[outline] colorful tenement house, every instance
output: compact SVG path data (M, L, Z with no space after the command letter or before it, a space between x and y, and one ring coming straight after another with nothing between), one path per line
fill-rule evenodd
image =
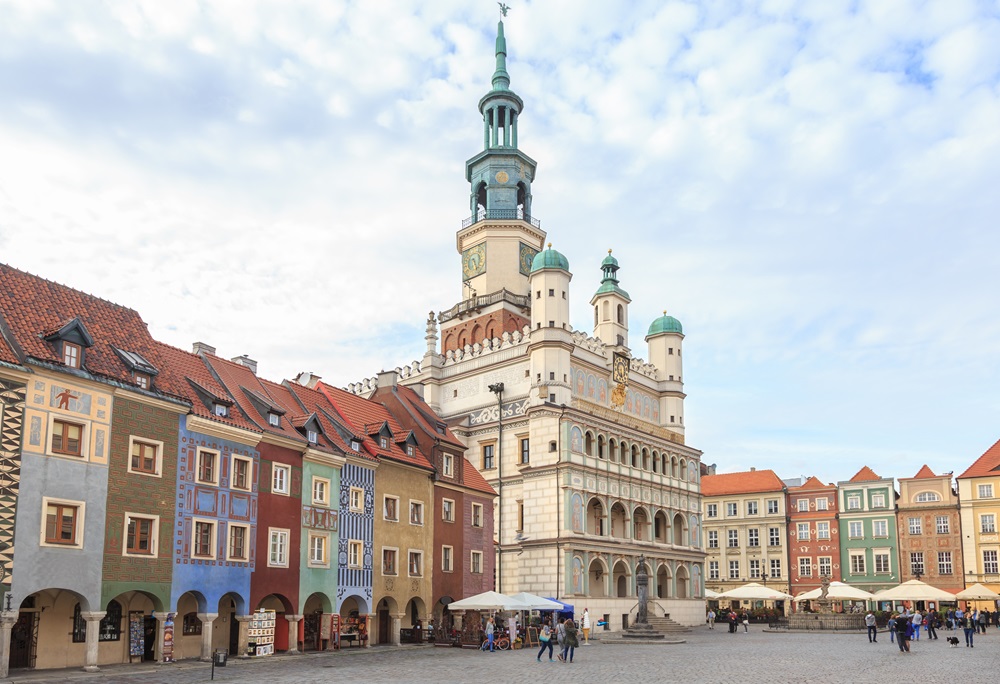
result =
M700 452L685 443L681 323L667 314L651 322L646 337L650 362L634 357L629 344L629 296L618 283L619 261L609 254L600 263L602 279L590 301L594 319L593 335L574 330L569 319L572 275L565 255L545 246L546 236L531 208L537 164L518 148L517 130L524 103L511 89L506 66L506 45L502 21L498 26L493 87L480 101L484 148L467 161L465 179L469 184L469 212L456 236L461 261L460 300L427 320L427 350L421 363L404 367L398 382L413 388L447 423L498 497L496 590L506 593L526 591L589 607L591 614L615 616L610 625L617 631L636 606L636 572L640 556L645 556L652 595L659 608L681 623L693 624L703 619L703 551L701 547ZM349 386L350 392L367 397L379 387L377 378Z
M896 495L893 478L881 478L866 465L851 480L839 482L840 536L841 561L843 581L873 593L899 584L898 549L895 508Z
M788 529L786 518L786 486L773 470L751 470L747 472L707 475L702 478L702 503L708 567L707 587L719 592L734 588L748 582L759 582L784 592L789 593L789 580L786 544Z
M131 622L139 622L144 635L138 657L158 656L157 624L152 617L167 607L170 578L169 542L172 525L173 473L178 417L189 409L169 380L159 375L164 366L146 326L137 312L0 264L0 360L4 362L3 389L4 414L3 463L6 491L3 524L8 543L18 541L10 563L10 548L5 549L10 591L0 622L0 675L10 667L97 667L99 662L123 662ZM15 454L14 434L22 424L20 454Z
M438 637L444 639L457 624L446 606L453 600L494 589L493 512L496 493L476 469L465 457L465 446L412 388L398 385L395 370L379 375L379 388L371 399L384 405L403 428L411 430L422 453L428 455L435 470L433 515L435 519L434 530L433 618Z
M981 583L1000 594L1000 536L997 525L1000 518L1000 441L998 441L957 478L963 539L963 557L966 585Z
M920 579L938 588L957 593L965 588L962 553L962 533L957 489L952 486L952 472L937 475L925 464L913 478L899 478L900 490L897 506L897 519L901 581Z
M810 477L802 485L788 488L787 497L789 552L789 571L791 579L791 594L796 595L820 587L822 578L827 576L830 581L841 581L840 544L838 523L837 486L832 484L825 485L815 477Z

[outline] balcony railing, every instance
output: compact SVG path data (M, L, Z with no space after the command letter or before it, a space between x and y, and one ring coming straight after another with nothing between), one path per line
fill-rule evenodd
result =
M520 220L530 224L536 228L541 229L540 221L532 216L526 214L520 209L492 209L488 210L481 210L474 216L469 217L463 220L462 225L462 230L479 222L487 220Z
M439 314L439 323L443 323L467 312L471 311L503 301L525 308L530 308L530 297L526 295L518 295L504 289L496 292L468 299Z

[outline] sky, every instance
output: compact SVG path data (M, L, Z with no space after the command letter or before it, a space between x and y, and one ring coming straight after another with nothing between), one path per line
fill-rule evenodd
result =
M866 464L885 477L912 477L925 462L936 472L961 472L1000 437L1000 314L1000 2L963 0L627 2L513 0L505 24L511 87L526 102L519 123L519 148L538 162L531 209L572 269L571 318L576 328L591 332L590 298L600 283L599 264L610 247L619 261L621 286L630 293L630 340L634 356L646 358L645 330L665 309L685 326L686 440L722 472L771 468L784 478L815 475L825 482L847 480ZM463 297L455 235L470 206L463 164L483 148L478 99L490 89L499 7L489 0L257 2L251 0L91 1L0 0L0 261L140 311L155 337L184 349L203 340L225 357L249 354L264 377L279 380L308 369L339 387L423 357L427 312L447 309Z

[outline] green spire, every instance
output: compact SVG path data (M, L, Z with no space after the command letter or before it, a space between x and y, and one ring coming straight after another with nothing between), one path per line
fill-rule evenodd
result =
M505 91L509 90L510 79L506 67L506 43L504 35L503 23L502 20L498 23L498 30L496 42L496 69L492 78L493 91Z

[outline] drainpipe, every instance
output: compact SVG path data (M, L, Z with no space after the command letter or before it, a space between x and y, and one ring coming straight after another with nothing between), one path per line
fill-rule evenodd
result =
M501 381L488 386L488 390L497 395L498 407L498 440L497 444L498 474L498 529L499 555L497 567L497 591L502 594L502 558L503 542L502 523L503 519L502 472L503 455L502 450L503 429L502 416L502 404L504 385Z

